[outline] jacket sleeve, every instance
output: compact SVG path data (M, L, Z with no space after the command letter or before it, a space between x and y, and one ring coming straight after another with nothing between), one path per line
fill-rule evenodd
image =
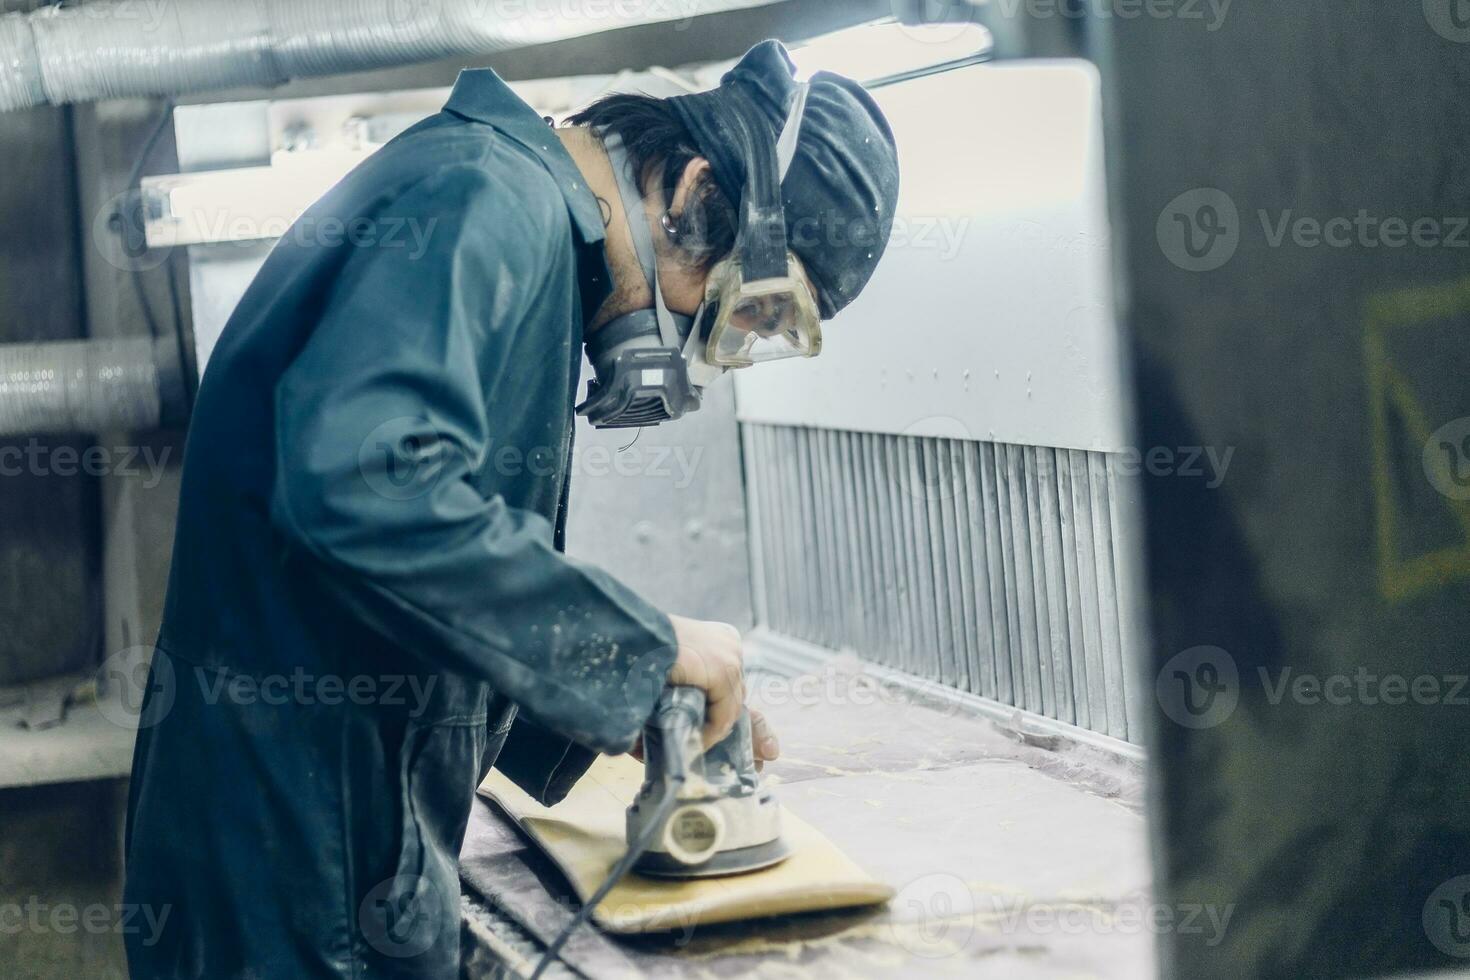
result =
M561 802L597 759L597 754L578 744L547 730L528 718L517 717L492 765L539 803L549 807Z
M383 213L427 229L429 245L422 255L381 244L350 248L310 338L278 383L275 400L276 456L270 516L289 542L318 560L327 584L358 620L432 666L482 677L543 727L600 752L626 752L651 711L676 654L669 619L604 572L556 552L550 522L477 487L471 477L503 442L499 433L522 431L535 402L494 396L497 380L486 373L515 370L514 359L546 352L535 338L562 326L525 322L530 297L548 280L548 222L565 221L564 205L500 192L477 167L443 169L399 196Z

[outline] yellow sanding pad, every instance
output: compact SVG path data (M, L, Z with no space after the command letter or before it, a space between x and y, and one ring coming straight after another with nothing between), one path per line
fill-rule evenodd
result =
M593 920L608 932L626 934L668 931L701 925L884 903L893 897L893 889L869 876L821 834L789 811L783 812L783 836L793 855L773 868L724 877L675 881L629 874L594 911ZM541 806L494 769L478 791L495 802L562 870L583 902L603 883L611 867L626 851L625 812L641 785L644 767L631 757L602 757L573 789L566 800L552 809Z

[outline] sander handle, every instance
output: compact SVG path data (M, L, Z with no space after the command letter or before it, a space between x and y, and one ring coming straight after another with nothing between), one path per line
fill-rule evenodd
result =
M658 744L663 778L680 783L686 781L702 751L701 733L703 729L707 704L706 694L701 688L685 685L671 685L662 692L650 724Z
M664 689L645 728L645 765L660 757L664 777L671 785L685 782L699 753L707 699L703 689L685 685L674 685ZM639 839L629 842L628 850L613 867L602 884L549 945L531 974L530 980L537 980L559 956L563 946L576 929L590 919L593 911L653 843L656 835L672 814L679 802L677 794L671 791L664 794L653 817Z

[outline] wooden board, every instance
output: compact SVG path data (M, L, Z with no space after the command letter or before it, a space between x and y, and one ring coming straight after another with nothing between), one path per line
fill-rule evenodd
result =
M794 854L774 867L740 875L684 881L667 881L629 874L594 911L593 920L606 931L623 934L670 931L701 925L884 903L893 897L893 889L869 876L815 829L788 811L783 812L783 834ZM612 865L626 852L625 811L641 785L643 766L628 756L600 758L562 803L553 808L542 807L497 771L492 771L478 791L495 802L560 867L583 902L603 883Z

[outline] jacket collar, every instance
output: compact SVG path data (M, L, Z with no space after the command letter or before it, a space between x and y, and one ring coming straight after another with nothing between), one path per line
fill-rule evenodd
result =
M513 91L492 69L473 69L460 72L445 109L463 117L488 124L514 139L538 157L557 183L584 244L592 245L605 241L605 232L601 212L580 171L550 125Z

